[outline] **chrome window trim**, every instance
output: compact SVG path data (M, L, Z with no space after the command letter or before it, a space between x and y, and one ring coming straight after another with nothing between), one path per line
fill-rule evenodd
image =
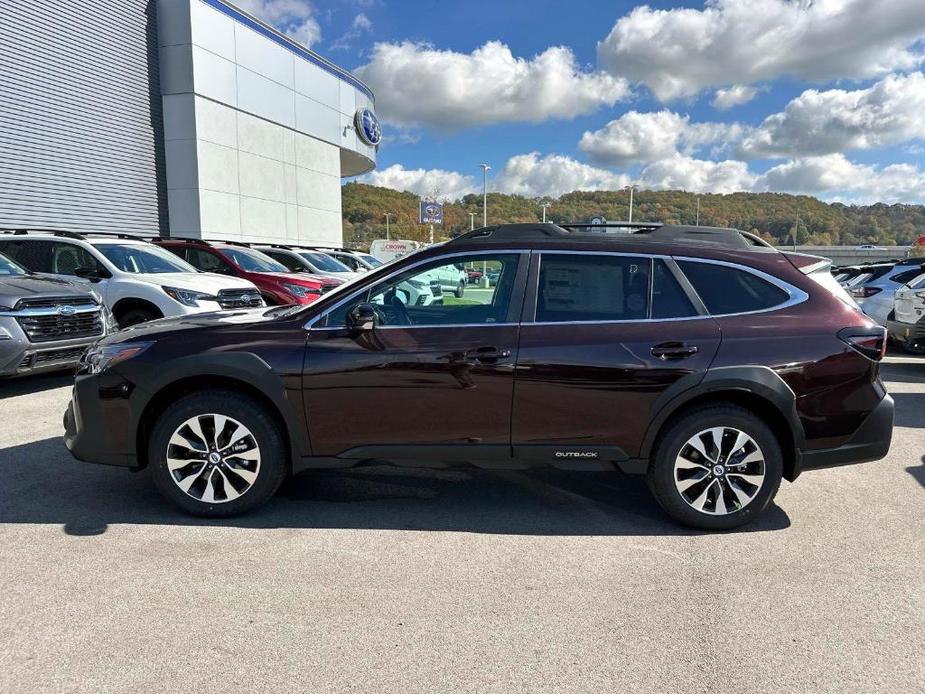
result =
M700 315L676 318L654 318L596 321L535 321L535 312L531 320L524 320L522 325L578 325L672 322L684 320L700 320L710 318L719 318L758 314L785 309L807 301L809 296L806 292L763 271L735 262L678 255L632 253L607 251L564 250L541 249L537 251L542 265L544 255L584 255L599 256L603 255L655 259L662 259L669 263L680 261L719 265L750 273L766 281L788 294L788 299L771 307L743 312L713 314L708 312ZM537 281L536 292L536 306L538 306L539 285ZM695 295L702 301L695 291ZM682 274L684 270L679 268Z
M386 275L381 279L371 283L362 289L344 298L310 319L304 325L305 330L344 330L343 326L314 327L316 323L327 317L332 312L361 295L368 292L372 286L388 281L392 278L421 265L446 258L450 258L463 256L467 257L483 255L522 254L530 254L530 249L514 248L499 248L501 249L478 251L461 251L419 260L415 262L404 266ZM474 324L446 324L438 326L381 326L376 329L399 328L405 329L414 328L451 327L473 327ZM479 326L517 325L517 323L480 323L474 325Z

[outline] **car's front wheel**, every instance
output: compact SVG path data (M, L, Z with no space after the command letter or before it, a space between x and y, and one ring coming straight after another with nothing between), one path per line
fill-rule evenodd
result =
M214 390L187 395L168 407L156 421L150 438L148 456L155 483L161 493L185 511L205 517L228 517L249 511L268 501L280 486L288 469L284 433L263 404L244 394L230 390Z
M719 405L695 409L675 420L660 436L648 473L648 484L659 505L674 519L686 525L706 530L721 530L734 528L750 522L764 511L777 493L782 477L783 463L780 445L775 435L763 421L748 410L732 405Z
M461 281L456 288L455 293L456 298L463 298L465 291L465 283Z

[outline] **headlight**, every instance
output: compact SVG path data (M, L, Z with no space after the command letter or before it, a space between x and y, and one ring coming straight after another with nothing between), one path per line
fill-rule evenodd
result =
M198 300L217 301L217 297L205 293L166 286L161 287L166 294L176 301L186 306L194 307L198 307Z
M308 287L307 286L284 283L281 286L287 291L293 295L300 298L304 298L308 296L319 296L323 293L320 288Z
M150 347L154 342L127 342L110 345L98 345L91 348L85 353L82 359L82 364L89 373L97 374L115 365L138 355Z

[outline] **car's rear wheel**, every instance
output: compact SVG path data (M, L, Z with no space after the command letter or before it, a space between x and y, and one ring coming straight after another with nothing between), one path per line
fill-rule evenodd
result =
M455 291L456 298L463 298L465 290L465 282L460 281Z
M672 422L660 436L648 473L648 484L659 505L674 519L686 525L707 530L721 530L735 528L750 522L764 511L776 495L782 478L783 464L780 445L774 434L764 422L748 410L734 405L720 405L695 409Z
M155 483L161 493L185 511L207 517L226 517L240 514L256 508L270 499L280 486L288 469L284 436L280 426L263 405L249 396L230 390L217 390L191 394L182 398L166 409L157 420L150 439L148 455Z

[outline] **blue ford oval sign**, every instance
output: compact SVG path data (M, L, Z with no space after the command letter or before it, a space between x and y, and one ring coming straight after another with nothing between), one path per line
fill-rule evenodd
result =
M372 146L377 146L380 142L382 138L382 134L381 127L377 118L373 112L365 108L357 110L355 117L355 127L361 140L366 144Z

